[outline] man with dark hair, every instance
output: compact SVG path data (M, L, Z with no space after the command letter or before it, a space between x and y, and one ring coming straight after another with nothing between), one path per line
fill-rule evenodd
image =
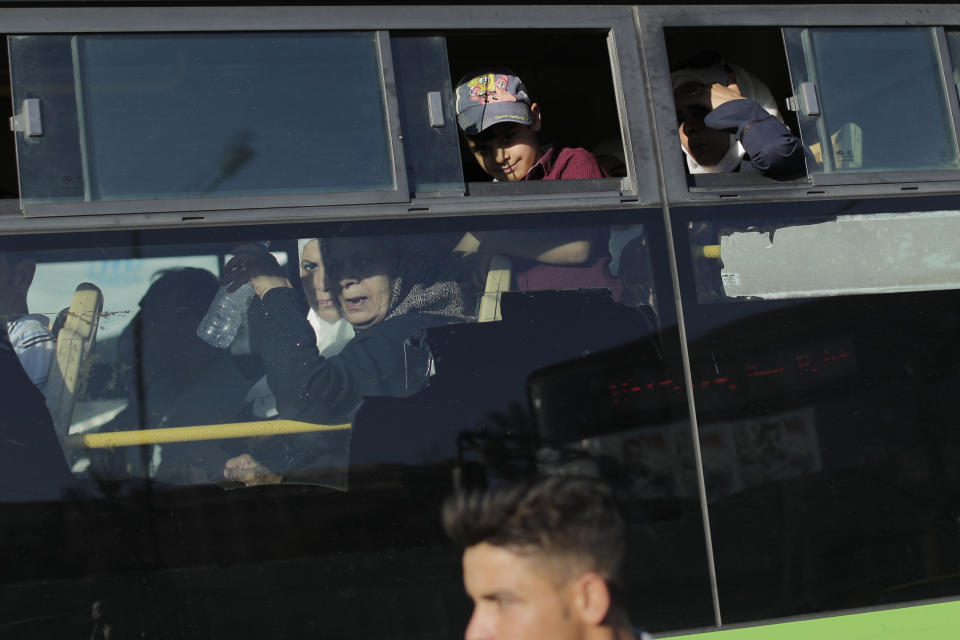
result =
M631 628L622 600L622 567L625 550L625 527L609 488L596 479L556 475L529 485L479 493L458 494L446 502L443 514L445 528L453 541L465 548L463 562L465 587L475 606L465 636L467 640L562 640L606 640L649 639L648 635Z

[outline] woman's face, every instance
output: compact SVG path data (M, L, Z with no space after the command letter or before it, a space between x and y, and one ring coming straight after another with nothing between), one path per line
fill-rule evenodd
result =
M694 91L703 91L708 89L694 83L685 83L675 90L675 100L678 104L677 115L679 125L679 135L682 146L700 166L710 167L719 164L730 148L730 135L724 131L712 129L706 126L704 120L710 111L706 107L699 105L683 105L682 96L688 95Z
M326 289L324 269L318 240L312 240L303 247L300 262L300 277L303 290L310 305L321 319L331 324L340 319L341 314L331 293Z
M342 314L356 329L364 329L384 319L389 311L394 280L391 257L386 255L383 243L368 239L338 238L329 242L328 255L324 257L327 268L339 288L338 298Z

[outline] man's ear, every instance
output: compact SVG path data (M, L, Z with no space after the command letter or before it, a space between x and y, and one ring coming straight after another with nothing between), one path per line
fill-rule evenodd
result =
M36 268L36 264L34 260L30 259L25 259L18 262L14 269L12 284L15 290L21 293L26 293L32 283Z
M530 128L534 133L539 132L542 126L541 114L537 103L532 103L530 107L531 117L532 122L531 123Z
M607 618L612 602L611 594L607 583L598 573L588 572L575 580L575 590L574 605L582 620L589 626L601 626Z

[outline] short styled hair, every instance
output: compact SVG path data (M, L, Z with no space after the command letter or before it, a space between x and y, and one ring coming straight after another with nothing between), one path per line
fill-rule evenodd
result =
M548 561L561 561L563 566L573 569L596 572L611 586L622 587L622 567L625 551L625 529L623 520L609 487L598 479L578 476L551 476L529 484L477 492L461 492L448 499L444 506L443 519L446 531L454 542L465 548L484 543L507 549L515 553Z

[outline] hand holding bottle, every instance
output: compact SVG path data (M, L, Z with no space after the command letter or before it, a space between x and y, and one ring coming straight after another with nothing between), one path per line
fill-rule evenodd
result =
M268 290L278 287L290 287L289 281L285 278L282 268L264 246L257 244L245 244L237 247L232 251L234 255L224 268L224 274L221 280L222 285L213 300L207 313L196 329L198 337L216 348L226 348L232 343L248 309L254 295L263 296Z
M259 244L248 243L236 247L232 250L233 256L225 265L221 283L231 292L235 291L248 282L252 285L257 295L261 297L272 288L291 286L282 268L272 254Z

